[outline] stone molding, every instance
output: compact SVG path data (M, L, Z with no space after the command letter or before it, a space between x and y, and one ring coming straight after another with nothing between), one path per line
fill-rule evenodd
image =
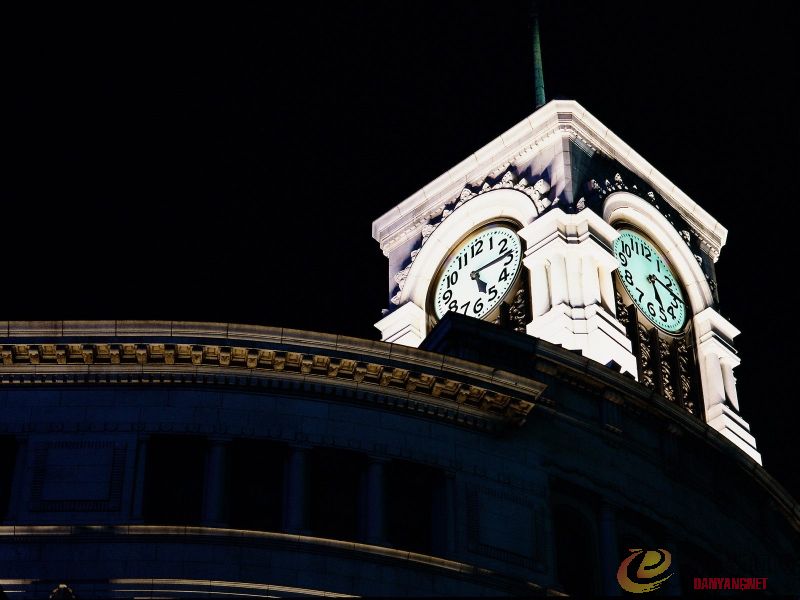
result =
M394 406L467 425L485 426L487 420L496 424L522 425L546 385L512 376L516 393L511 395L504 389L506 382L487 376L486 367L439 355L436 362L416 365L403 351L402 367L381 352L373 353L367 348L375 343L347 338L351 342L345 355L320 351L308 342L301 351L245 345L224 345L207 339L189 343L147 340L147 333L139 333L137 341L39 341L35 343L0 339L0 383L8 385L52 384L152 384L179 383L246 386L261 385L264 379L301 379L307 383L353 386L379 394L406 397L407 403L393 402ZM457 379L438 372L450 366L464 376ZM40 331L38 324L25 325L28 330ZM417 351L427 359L438 355ZM292 336L291 342L301 344L300 336ZM90 322L85 328L90 331L97 328ZM392 350L393 346L386 344L384 349Z

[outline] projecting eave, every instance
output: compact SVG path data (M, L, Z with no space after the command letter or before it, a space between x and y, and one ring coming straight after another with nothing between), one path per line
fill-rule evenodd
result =
M414 235L432 216L440 213L442 206L456 197L466 185L480 185L486 178L495 177L540 149L558 140L579 138L632 172L653 187L680 215L709 247L711 255L716 258L727 237L727 230L706 211L576 101L568 100L555 100L548 103L384 214L373 222L372 233L387 256L393 247Z

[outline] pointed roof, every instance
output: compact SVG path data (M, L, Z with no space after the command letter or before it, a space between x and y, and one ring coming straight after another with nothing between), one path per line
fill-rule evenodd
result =
M727 230L707 212L633 149L577 102L572 100L553 100L472 154L374 221L371 232L387 256L393 248L416 235L431 215L441 211L441 207L458 196L465 186L479 185L487 179L497 177L510 167L531 161L540 153L568 152L569 141L575 141L613 160L651 186L692 228L708 247L715 261L727 238Z

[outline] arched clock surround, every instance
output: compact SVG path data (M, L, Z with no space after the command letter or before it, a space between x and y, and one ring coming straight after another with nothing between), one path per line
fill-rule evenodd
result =
M523 192L513 189L497 189L483 194L462 205L437 227L424 244L416 258L406 280L399 302L401 307L410 302L423 310L426 306L428 293L441 264L457 244L472 231L483 224L495 221L505 221L518 224L522 229L537 218L538 212L530 198Z
M725 436L759 463L761 459L746 421L740 416L734 369L741 362L733 348L733 338L740 332L713 308L714 296L701 268L690 249L667 219L651 204L628 192L617 192L609 195L603 205L603 220L613 226L629 225L641 231L655 242L674 270L688 302L691 316L686 325L687 345L693 344L697 371L700 377L703 410L702 415L708 424ZM635 347L642 344L641 329L625 322ZM651 386L664 393L663 373L654 372ZM658 340L665 336L650 334L650 350L661 354ZM679 359L675 357L677 350L669 349L673 369L680 369ZM681 389L671 389L679 404L692 400L687 397L680 399ZM624 306L620 307L618 298L617 314L621 321L625 321ZM680 374L672 371L672 382L680 387ZM651 357L654 365L658 367L656 357ZM640 380L647 385L646 378L641 378L640 372ZM637 357L641 365L641 353Z

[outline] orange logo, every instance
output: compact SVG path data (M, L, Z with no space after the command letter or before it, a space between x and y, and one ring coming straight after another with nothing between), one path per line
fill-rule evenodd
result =
M655 550L629 549L630 555L622 561L617 573L617 581L623 590L633 593L644 593L657 590L673 573L657 579L668 570L671 564L671 555L667 550L661 549ZM631 564L639 557L639 565L635 575L635 580L630 579L629 572Z

